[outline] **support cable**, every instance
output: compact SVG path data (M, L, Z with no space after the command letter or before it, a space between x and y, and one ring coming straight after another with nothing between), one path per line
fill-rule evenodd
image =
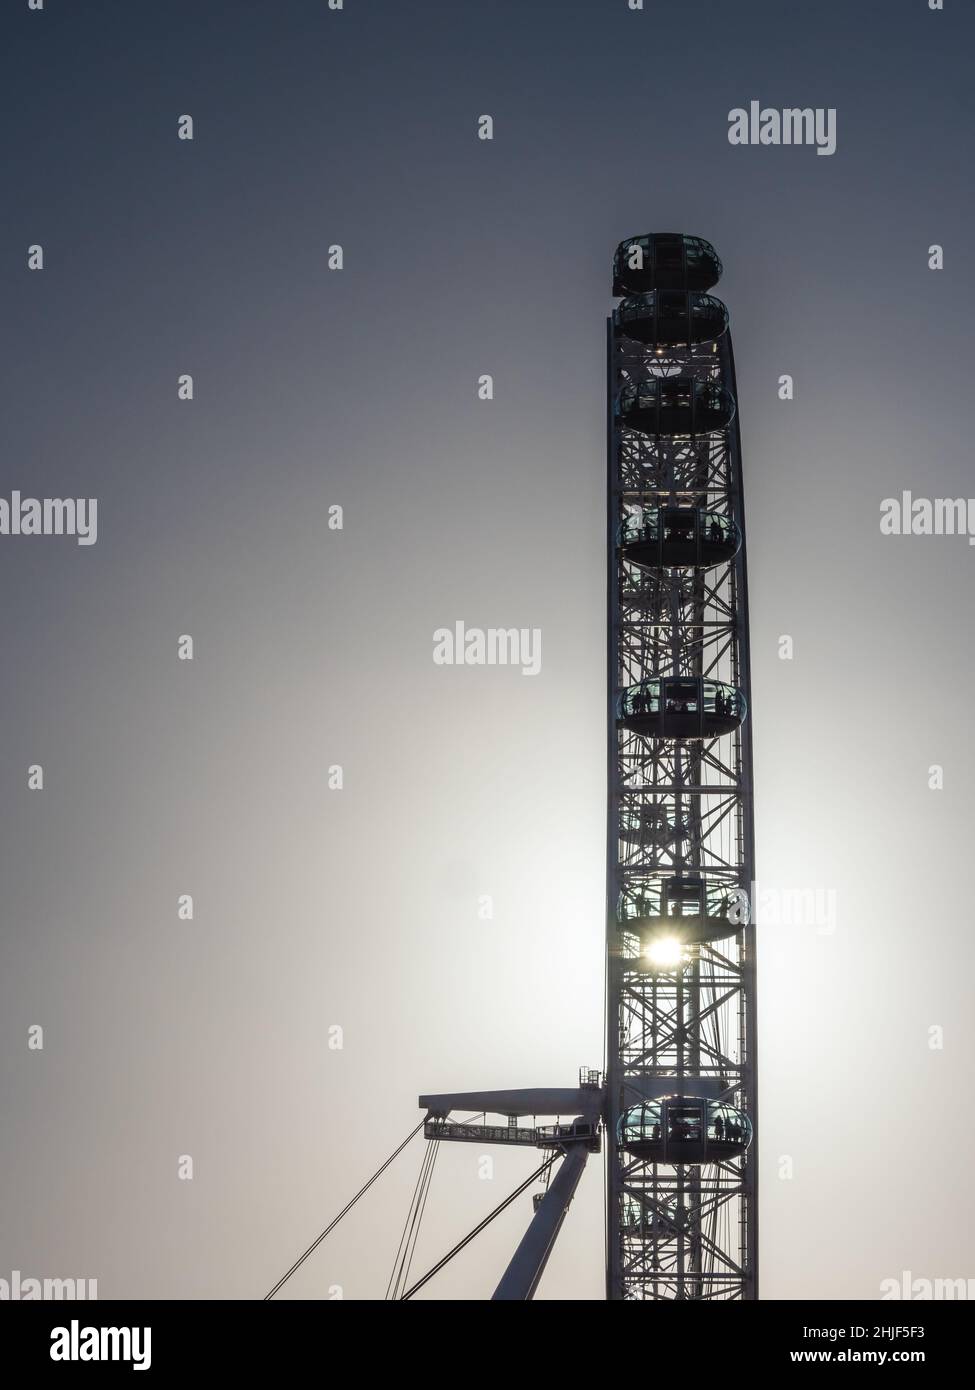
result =
M398 1279L404 1252L404 1248L408 1241L408 1236L414 1215L425 1180L430 1158L430 1146L425 1146L418 1176L399 1241L384 1299L388 1301Z
M402 1301L410 1299L453 1258L530 1186L551 1168L557 1159L562 1156L561 1151L557 1151L548 1158L517 1188L506 1198L419 1280L400 1297Z
M421 1222L428 1195L434 1167L439 1149L439 1141L435 1141L426 1147L404 1226L400 1239L385 1296L386 1301L398 1299L401 1291L405 1289L408 1272L416 1246Z
M400 1288L405 1288L408 1282L417 1245L420 1230L427 1202L432 1184L433 1173L439 1153L440 1144L436 1142L433 1147L434 1151L427 1179L426 1187L421 1200L421 1204L417 1216L413 1241L406 1260Z
M272 1299L285 1283L296 1271L338 1224L423 1127L426 1121L425 1117L419 1123L376 1171L341 1211L264 1297L264 1302Z

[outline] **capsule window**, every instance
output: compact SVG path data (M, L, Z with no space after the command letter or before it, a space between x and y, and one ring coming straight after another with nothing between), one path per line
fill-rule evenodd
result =
M679 1142L700 1142L702 1135L702 1121L703 1115L702 1108L698 1106L682 1106L680 1107L670 1107L668 1111L668 1137Z
M659 317L671 320L681 319L687 314L689 302L687 295L679 291L657 291L656 296L656 307Z
M626 696L626 707L629 713L638 714L657 714L660 709L659 688L655 682L642 687L637 687Z
M737 712L737 693L733 688L710 683L705 686L704 708L707 713L713 713L719 716L734 716Z
M667 712L682 713L696 713L699 707L697 683L693 681L676 681L672 680L664 683L664 690L665 708Z
M693 539L694 531L695 515L693 511L670 509L664 512L665 539L689 541Z
M656 263L659 268L666 269L682 269L684 262L684 239L658 237L654 247Z

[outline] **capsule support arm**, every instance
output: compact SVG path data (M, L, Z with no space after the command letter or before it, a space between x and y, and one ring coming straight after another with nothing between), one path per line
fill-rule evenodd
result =
M568 1149L556 1177L542 1199L526 1232L494 1293L492 1301L528 1301L532 1299L560 1230L588 1156L585 1145L575 1144Z

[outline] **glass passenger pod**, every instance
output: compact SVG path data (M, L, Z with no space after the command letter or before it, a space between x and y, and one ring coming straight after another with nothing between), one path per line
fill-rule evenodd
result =
M618 1141L621 1148L634 1157L642 1160L670 1164L693 1164L714 1163L737 1157L746 1151L752 1139L752 1124L745 1113L723 1102L679 1095L673 1095L631 1107L621 1116L618 1125Z
M741 691L730 685L698 677L663 677L645 681L622 690L617 697L617 725L634 733L654 738L679 740L713 738L732 732L742 723L746 715L746 701Z
M674 875L641 884L621 894L617 910L619 928L638 935L646 969L661 971L681 969L686 960L682 948L725 939L739 933L748 920L748 900L746 891L726 880L710 880L696 875Z
M729 318L725 305L717 298L706 294L676 290L661 290L625 298L613 313L613 322L617 334L658 349L714 343L727 329Z
M693 436L721 432L729 427L735 416L736 403L730 392L715 382L699 380L685 376L654 377L629 383L622 388L616 400L616 415L623 427L653 436Z
M742 538L736 524L729 516L692 507L644 508L626 515L619 529L618 544L625 560L645 568L711 567L731 560L740 548Z
M616 249L614 260L613 295L618 296L661 290L706 291L716 284L722 274L722 264L713 246L704 239L674 233L657 233L627 238Z

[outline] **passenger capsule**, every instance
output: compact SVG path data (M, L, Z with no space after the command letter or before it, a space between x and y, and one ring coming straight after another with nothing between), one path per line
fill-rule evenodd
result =
M746 715L745 696L736 687L699 677L663 677L642 682L622 690L617 699L617 726L648 737L677 740L715 738L733 731L742 723Z
M697 508L644 508L626 515L619 529L618 541L623 557L630 562L646 568L676 568L681 567L708 568L731 560L740 548L741 536L736 523L726 515Z
M727 330L729 319L728 311L720 300L707 294L677 290L659 290L625 298L613 313L614 326L618 335L658 349L706 344L716 341Z
M618 245L614 259L613 295L618 296L661 290L706 291L716 284L722 274L722 264L713 246L703 239L679 234L656 233L628 238Z
M736 1157L747 1150L752 1138L752 1124L745 1113L723 1102L690 1096L673 1095L634 1106L623 1113L618 1123L618 1140L621 1147L632 1156L645 1161L672 1164L692 1164L715 1163Z
M748 897L744 889L726 879L717 880L694 874L649 877L628 886L620 896L617 912L619 928L639 938L643 969L658 973L681 969L687 960L686 947L725 939L737 934L749 920Z
M734 397L723 387L714 382L682 376L667 376L650 378L628 383L620 392L616 402L616 414L621 426L652 436L706 435L726 430L734 419L736 408Z

